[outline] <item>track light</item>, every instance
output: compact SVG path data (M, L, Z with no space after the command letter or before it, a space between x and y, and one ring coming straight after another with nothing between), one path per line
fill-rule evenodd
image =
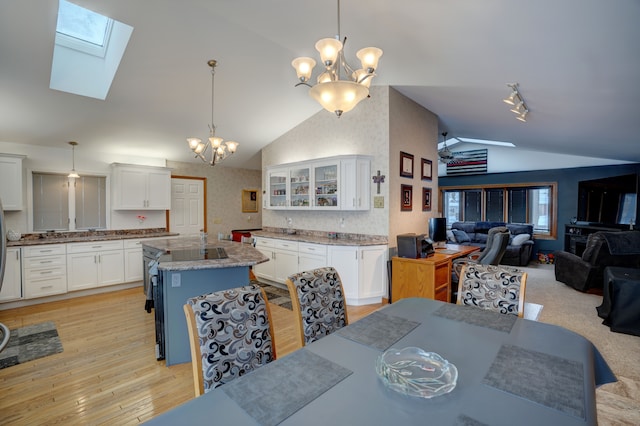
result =
M502 101L514 107L509 110L517 115L515 118L523 122L526 122L526 117L529 112L529 110L526 104L522 95L519 90L518 83L507 83L507 85L512 91L508 97Z

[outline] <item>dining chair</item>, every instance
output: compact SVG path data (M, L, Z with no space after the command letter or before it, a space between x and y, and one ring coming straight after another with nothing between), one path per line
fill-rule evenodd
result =
M288 277L286 283L290 293L293 311L296 315L296 328L300 346L304 346L334 332L348 324L345 294L339 274L333 267L323 267L294 274Z
M253 370L274 360L276 356L273 328L269 306L265 292L256 284L220 291L188 299L183 307L186 317L190 343L195 395L199 396Z
M459 280L457 304L469 305L506 314L512 314L522 318L524 314L524 307L527 273L515 268L498 265L468 264L463 267Z

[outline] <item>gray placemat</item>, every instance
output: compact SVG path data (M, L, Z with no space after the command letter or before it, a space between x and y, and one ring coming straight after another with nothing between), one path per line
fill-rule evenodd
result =
M488 426L488 425L468 416L463 414L462 414L457 417L456 421L455 426Z
M508 333L510 332L517 319L517 315L503 314L472 306L449 304L444 304L432 314L438 316L479 326L489 328Z
M582 363L511 345L503 345L500 349L483 382L488 385L546 406L583 419L585 418L584 376L584 369Z
M373 313L344 328L340 329L337 334L346 338L382 351L386 350L420 324L420 323L399 317L387 315L381 312L373 312Z
M351 371L305 349L301 349L272 363L268 364L230 382L221 387L223 391L260 424L269 426L278 424L351 374Z

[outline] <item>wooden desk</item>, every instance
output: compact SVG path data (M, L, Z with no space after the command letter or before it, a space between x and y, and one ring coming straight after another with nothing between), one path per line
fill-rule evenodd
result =
M435 254L427 258L415 259L392 257L392 279L391 302L395 302L401 299L411 297L421 297L438 300L445 302L450 302L451 294L451 273L452 261L457 258L462 257L479 250L480 247L459 245L447 245L445 251L456 251L456 253L447 253L437 249Z

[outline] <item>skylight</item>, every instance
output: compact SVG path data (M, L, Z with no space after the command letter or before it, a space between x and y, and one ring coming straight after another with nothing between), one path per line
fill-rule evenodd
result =
M127 25L64 0L59 0L59 6L51 74L50 88L70 93L105 100L131 35L133 28Z
M112 20L107 17L86 9L64 0L60 0L56 32L97 46L104 47L107 45L108 35L108 30L111 26Z

